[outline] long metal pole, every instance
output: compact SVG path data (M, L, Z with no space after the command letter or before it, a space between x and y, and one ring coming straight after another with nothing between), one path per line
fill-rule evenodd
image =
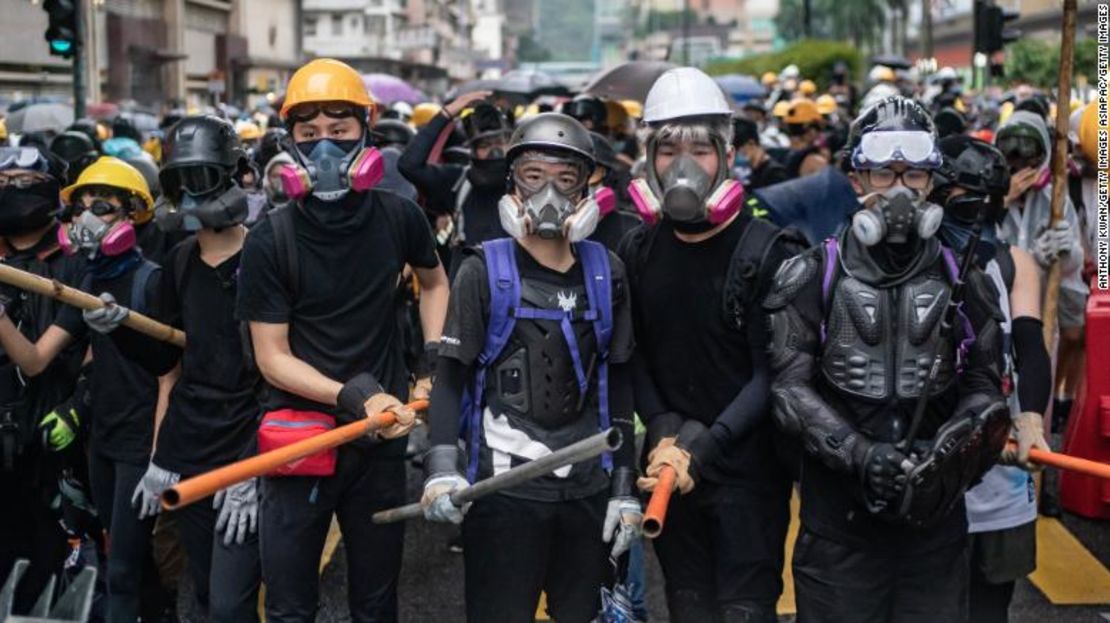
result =
M84 56L85 20L86 9L84 0L78 0L74 2L75 20L75 31L74 54L72 59L73 70L74 118L81 118L86 116L85 78Z

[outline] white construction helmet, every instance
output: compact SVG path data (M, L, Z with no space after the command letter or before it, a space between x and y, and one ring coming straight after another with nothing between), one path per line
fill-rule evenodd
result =
M648 124L654 124L680 118L709 115L731 117L732 111L727 100L719 85L711 78L697 68L689 67L680 67L666 71L654 83L645 99L643 111L643 121Z

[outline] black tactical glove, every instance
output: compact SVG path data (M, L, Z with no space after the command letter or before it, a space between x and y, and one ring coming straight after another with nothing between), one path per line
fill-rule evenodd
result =
M860 467L861 477L865 494L872 501L894 502L898 500L902 494L906 483L906 477L904 464L909 458L890 443L875 443L870 446Z

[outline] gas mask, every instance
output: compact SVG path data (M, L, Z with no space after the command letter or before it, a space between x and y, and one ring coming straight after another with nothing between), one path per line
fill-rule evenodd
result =
M304 142L297 145L293 155L294 162L279 162L272 174L268 165L266 177L272 185L271 192L288 200L301 200L311 195L324 202L335 202L342 198L350 191L365 192L377 185L384 176L385 168L381 153L375 148L365 146L365 138L354 141L335 141L328 139Z
M120 255L134 248L136 244L136 233L130 221L126 219L121 219L109 225L93 212L111 213L113 206L97 200L92 207L84 210L73 221L58 228L57 232L59 244L65 254L70 256L82 251L91 260L101 255L111 257Z
M723 173L718 173L718 179L725 178L719 184L706 173L693 157L683 153L663 172L656 174L649 173L650 179L634 179L629 186L629 193L641 217L649 224L656 224L663 216L680 223L708 223L715 226L728 220L741 209L743 197L743 187L739 182L726 178Z
M555 180L551 179L544 180L541 185L530 185L521 179L514 166L513 183L522 198L509 194L504 195L499 202L499 214L503 229L512 237L520 238L533 233L544 239L565 237L571 242L578 242L588 237L595 229L600 216L598 204L586 189L585 170L580 171L580 181L572 187L559 189ZM565 163L565 158L542 158L546 161ZM575 198L584 196L581 200L575 202Z
M221 193L215 193L198 197L184 192L176 208L166 201L156 209L156 218L159 228L166 232L181 231L194 232L205 228L220 230L245 222L248 212L248 194L237 185L233 185Z
M852 232L864 246L873 246L883 241L893 244L904 244L914 236L925 239L933 236L940 226L944 213L940 206L926 202L920 193L901 185L895 185L879 193L873 193L863 198L862 203L874 201L874 205L866 206L854 214L852 221Z

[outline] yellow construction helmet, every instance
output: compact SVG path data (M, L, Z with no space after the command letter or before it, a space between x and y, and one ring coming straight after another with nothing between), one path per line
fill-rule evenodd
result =
M776 84L778 80L777 75L773 72L768 71L763 74L761 78L761 83L765 86L770 86Z
M640 119L643 115L643 106L641 102L634 100L623 100L619 102L624 108L628 116L634 119Z
M783 120L788 124L809 124L819 122L823 120L817 106L812 100L806 99L801 99L790 102Z
M621 130L625 127L629 117L627 110L621 103L611 100L603 100L607 111L606 123L606 127L612 130Z
M410 122L414 127L419 128L429 123L441 110L441 106L428 102L418 104L414 107Z
M372 116L375 106L370 93L358 72L345 63L334 59L315 59L297 70L290 79L287 87L284 101L280 110L280 117L285 120L290 109L301 104L325 102L346 102L368 110Z
M241 140L256 140L261 138L263 133L260 127L253 122L248 121L244 122L242 121L236 124L236 132Z
M781 100L774 105L772 112L773 116L780 118L785 118L792 104L789 101Z
M1080 149L1087 161L1098 166L1098 136L1099 128L1098 117L1099 99L1096 98L1087 104L1080 120L1078 136Z
M818 89L816 83L811 80L806 79L800 82L798 86L798 90L802 95L809 96L815 95Z
M827 94L823 94L816 99L815 104L819 113L822 115L829 115L837 111L838 106L834 96Z
M0 140L6 141L8 138L8 133L6 125L6 119L0 117Z
M134 212L145 212L153 209L154 201L145 178L136 168L117 158L109 156L102 156L82 172L75 183L63 189L60 194L64 203L71 204L73 193L85 187L94 186L106 186L126 191L141 202L141 205L131 206Z
M150 136L142 145L142 149L152 157L156 163L161 163L162 157L162 143L161 139L155 136Z

